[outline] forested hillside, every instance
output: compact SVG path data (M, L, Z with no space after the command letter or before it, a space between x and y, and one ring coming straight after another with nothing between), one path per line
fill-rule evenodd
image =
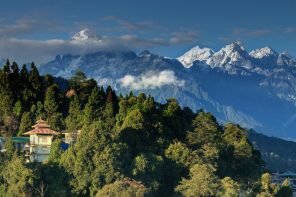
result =
M249 139L252 143L253 145L256 149L260 150L262 158L263 158L266 163L266 166L271 170L275 172L280 172L289 170L292 171L296 171L296 142L283 140L278 138L265 136L265 135L254 132L249 132Z
M155 102L153 97L143 94L135 96L132 92L127 96L118 95L110 86L106 89L97 86L96 80L87 79L83 73L78 71L73 77L68 80L57 79L49 75L41 76L33 63L29 71L24 65L20 70L17 64L7 62L0 72L0 114L1 134L6 137L6 152L0 154L0 196L123 196L237 196L241 194L247 196L288 196L292 193L287 185L277 186L271 184L269 173L263 174L265 170L259 151L255 150L249 141L246 130L237 125L230 123L221 126L210 113L201 110L196 113L187 108L181 108L175 99L169 99L166 103L162 104ZM72 145L65 151L61 149L61 138L57 137L51 147L51 155L46 163L25 163L23 155L14 150L10 136L20 135L29 129L32 123L40 118L46 119L54 130L60 131L65 130L70 132L81 130L76 143Z

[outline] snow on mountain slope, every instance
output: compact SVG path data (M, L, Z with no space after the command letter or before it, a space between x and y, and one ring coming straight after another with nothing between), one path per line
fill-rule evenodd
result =
M280 137L291 137L296 139L296 133L292 133L296 123L292 117L296 117L296 64L294 59L286 53L278 53L267 47L253 51L249 54L239 41L225 46L217 52L207 48L195 47L177 59L167 58L145 51L139 54L129 51L100 51L83 55L62 55L39 67L41 74L47 73L68 78L78 69L84 71L87 76L96 79L99 84L104 86L111 85L118 91L125 94L132 90L136 93L144 92L155 97L157 101L163 102L172 97L176 98L182 106L187 106L194 110L202 108L213 113L222 121L231 121L249 128L254 128L263 133Z
M269 47L265 47L263 48L254 50L249 53L250 56L254 58L259 59L266 57L273 56L278 56L278 53L273 50L273 49Z
M248 71L252 71L254 69L254 65L252 63L251 58L241 43L237 41L226 46L222 48L217 52L215 52L211 49L207 48L202 48L196 47L190 50L183 55L177 59L184 65L184 67L188 68L192 66L196 60L205 63L213 68L218 67L231 74L238 74L236 73L244 74Z
M97 37L93 34L91 32L88 28L84 28L86 29L83 29L77 33L73 35L73 38L72 36L71 40L76 41L83 41L91 39L97 39Z
M280 53L277 60L277 64L283 66L288 66L295 67L296 65L296 60L289 54L287 54L289 53L285 51L281 53Z
M212 49L208 48L200 48L199 46L195 46L195 47L191 49L183 55L178 58L177 59L187 68L191 67L193 64L193 62L198 60L199 61L203 62L209 59L214 53L214 51Z
M254 66L253 67L251 60L250 62L249 56L245 49L240 42L235 42L228 45L227 45L214 54L206 61L207 64L214 68L215 67L220 67L224 69L226 71L231 74L235 74L239 72L242 68L247 70L251 70Z

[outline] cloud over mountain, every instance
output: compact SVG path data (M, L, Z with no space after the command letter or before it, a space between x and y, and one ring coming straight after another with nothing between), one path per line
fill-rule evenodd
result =
M142 37L132 34L123 34L115 36L110 36L98 35L86 28L75 34L71 39L60 39L38 40L14 38L4 38L0 39L0 52L1 58L8 58L21 63L26 63L33 60L37 63L45 63L57 55L55 54L67 54L82 55L95 52L102 50L106 51L110 50L114 51L129 50L136 50L150 49L155 47L164 46L177 45L190 42L197 39L198 33L189 31L175 32L171 32L168 38L152 37Z
M158 73L153 72L149 72L139 75L141 76L125 75L123 78L119 79L121 86L130 88L135 90L148 89L152 89L159 88L166 85L184 86L185 82L184 80L179 80L173 71L169 70L165 70Z

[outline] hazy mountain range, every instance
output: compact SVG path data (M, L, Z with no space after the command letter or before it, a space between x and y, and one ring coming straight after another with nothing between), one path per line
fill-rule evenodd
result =
M248 52L240 42L234 42L222 48L216 52L209 48L204 48L196 46L178 58L167 58L145 51L138 54L132 51L116 50L103 50L93 53L81 55L66 54L57 56L50 62L40 65L39 69L42 74L48 73L57 76L68 78L72 76L78 69L85 72L87 76L96 79L101 86L111 85L118 91L125 94L132 90L136 93L144 92L153 96L160 102L172 97L176 98L182 106L187 106L194 110L202 108L213 113L222 121L231 121L256 130L265 134L285 138L296 139L296 134L294 130L296 123L296 60L286 52L278 53L270 47L266 47ZM88 35L86 29L73 36L72 40L78 41L97 40L100 38Z

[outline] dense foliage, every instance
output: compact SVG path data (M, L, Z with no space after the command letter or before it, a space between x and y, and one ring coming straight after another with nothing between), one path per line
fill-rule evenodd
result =
M117 96L110 86L105 90L92 79L87 79L83 73L78 71L69 81L63 80L63 87L60 81L50 75L44 76L39 76L37 68L32 64L29 72L24 65L20 71L17 64L8 62L0 72L0 121L2 134L6 137L20 135L29 128L31 124L41 117L47 120L54 129L59 131L64 130L71 132L81 130L76 143L72 145L65 151L60 148L61 141L58 136L52 145L50 157L46 163L25 163L21 155L10 146L11 140L7 139L7 152L0 155L0 196L57 196L231 196L237 196L241 194L253 196L268 192L264 185L260 183L264 168L259 152L254 149L248 140L246 130L235 124L220 125L212 114L202 111L195 113L187 108L181 108L175 99L169 99L165 104L156 103L153 98L144 94L136 96L131 93L126 96ZM280 188L272 190L273 193L280 192L290 192L287 184Z

